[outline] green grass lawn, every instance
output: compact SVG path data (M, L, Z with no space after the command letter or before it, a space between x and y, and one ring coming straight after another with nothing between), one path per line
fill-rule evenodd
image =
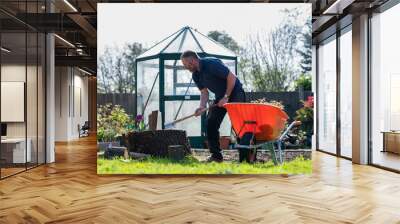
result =
M121 159L108 160L101 158L97 158L97 173L100 174L312 174L312 161L310 160L303 159L303 157L299 157L294 160L275 166L271 161L264 163L258 163L252 164L233 162L213 163L199 162L195 157L189 157L184 160L179 162L172 162L171 160L162 158L150 158L142 161L134 160L125 161Z

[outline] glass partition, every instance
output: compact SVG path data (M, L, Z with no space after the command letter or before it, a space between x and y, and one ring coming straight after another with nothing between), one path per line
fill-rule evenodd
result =
M11 17L0 12L0 20L8 20L7 23L0 21L0 45L1 49L0 66L0 87L1 91L0 104L1 137L0 152L0 178L4 178L37 166L39 164L45 163L45 70L45 65L46 55L45 48L46 40L44 34L30 26L20 22ZM19 1L17 5L15 2L1 2L0 7L4 4L11 6L19 6L14 8L19 13L40 13L44 12L43 5L44 1Z
M2 131L1 148L1 172L2 178L26 170L26 162L31 162L31 152L26 140L27 127L26 122L26 107L25 103L26 95L26 81L27 69L26 62L27 58L26 37L26 32L12 33L2 33L1 36L2 55L1 58L1 118Z
M318 116L319 120L318 125L318 146L320 150L336 154L336 93L336 40L334 35L324 43L321 44L318 49L318 112Z
M341 145L340 148L342 156L350 158L352 157L352 38L351 25L340 37L340 123L341 130L340 133L340 141Z
M384 12L373 16L371 20L372 37L371 38L372 42L371 57L372 55L371 89L370 114L372 123L371 126L372 154L372 163L381 166L396 170L400 170L400 102L398 97L400 94L400 64L398 58L400 50L399 39L400 41L400 33L393 27L398 27L398 21L400 21L400 5L397 5Z

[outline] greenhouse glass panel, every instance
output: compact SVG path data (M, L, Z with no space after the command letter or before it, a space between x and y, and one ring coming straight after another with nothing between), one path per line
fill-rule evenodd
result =
M192 80L192 73L184 68L182 64L181 60L169 60L165 62L165 72L164 77L165 75L164 81L165 95L176 95L180 96L185 95L200 95L200 91Z
M176 32L158 43L152 47L142 54L138 56L138 59L146 57L151 56L159 55L168 45L170 43L180 34L181 30L180 30Z
M228 67L231 72L235 74L235 67L236 63L235 60L229 60L223 59L222 62Z
M180 52L183 52L187 50L191 50L197 52L202 52L202 50L201 46L197 43L192 35L188 32L188 34L186 36L185 41L182 47L182 51Z
M146 125L148 121L148 116L151 112L155 110L159 110L159 64L158 59L153 60L141 61L137 63L137 113L144 115ZM147 106L145 105L147 101Z
M224 118L222 123L221 124L219 131L220 132L220 136L230 136L231 134L231 126L232 128L231 124L228 114L226 114Z
M181 52L181 50L183 46L185 41L186 31L183 31L181 34L174 38L176 39L172 40L162 52L163 53L176 53Z
M200 102L197 100L192 100L190 101L176 101L166 101L165 104L165 117L166 123L172 122L175 118L179 119L179 118L193 114L195 110L199 106ZM177 123L175 126L176 129L186 130L188 136L201 136L201 116L200 116ZM179 109L181 105L182 102L182 106L180 110Z

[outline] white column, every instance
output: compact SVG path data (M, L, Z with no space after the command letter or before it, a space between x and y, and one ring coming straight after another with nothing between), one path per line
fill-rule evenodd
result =
M55 133L55 54L54 50L55 46L54 39L54 35L50 33L46 37L46 50L47 48L46 57L47 64L46 71L46 86L47 84L46 95L47 99L46 100L47 107L46 108L46 116L47 114L46 121L46 146L47 144L46 153L46 163L51 163L55 161L54 135Z
M361 164L368 164L368 38L368 15L362 15L354 19L353 18L352 31L352 71L353 75L352 80L352 93L353 97L352 106L352 159L354 163Z
M55 147L54 143L55 129L55 41L53 32L46 35L46 163L50 163L55 162ZM51 1L46 1L46 12L54 12L54 6Z

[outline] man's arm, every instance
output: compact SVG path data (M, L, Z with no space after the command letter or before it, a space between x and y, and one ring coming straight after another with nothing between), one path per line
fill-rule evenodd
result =
M229 98L235 85L236 80L236 76L231 72L230 71L226 79L227 84L226 93L225 91L225 96L218 102L218 106L220 107L224 107L222 106L229 101Z
M231 72L229 72L227 79L227 87L225 95L229 97L230 96L233 89L235 85L236 80L236 76Z
M196 116L200 116L202 114L201 112L205 107L206 109L208 98L209 100L209 96L208 89L206 88L204 88L199 91L201 91L200 100L200 104L199 108L195 111Z
M205 108L207 106L207 102L209 98L208 88L207 90L207 88L203 88L201 91L200 102L200 107Z

